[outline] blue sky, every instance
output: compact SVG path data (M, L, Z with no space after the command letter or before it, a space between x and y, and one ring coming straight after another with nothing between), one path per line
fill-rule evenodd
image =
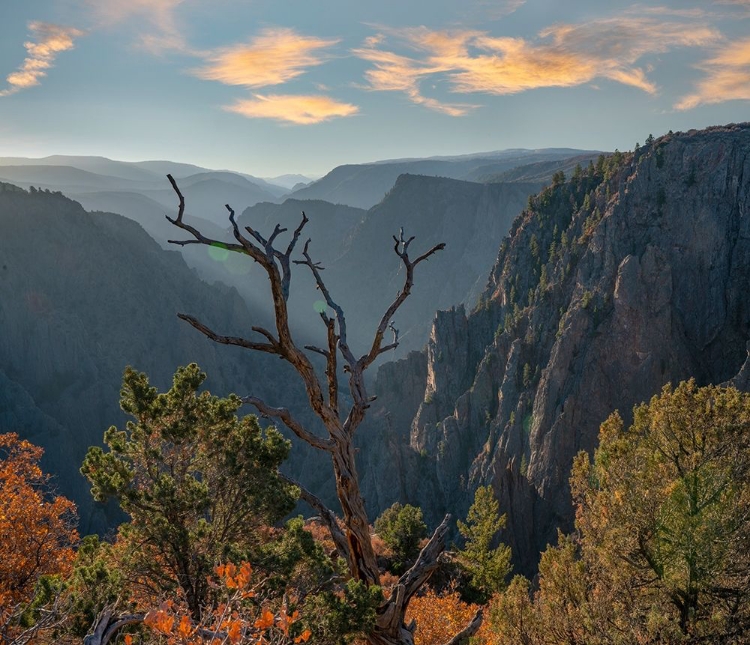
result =
M123 160L168 159L268 176L291 172L319 175L339 164L392 158L458 154L515 147L631 148L648 135L750 119L750 0L644 2L572 0L354 1L326 0L4 0L0 8L0 150L0 155L94 154Z

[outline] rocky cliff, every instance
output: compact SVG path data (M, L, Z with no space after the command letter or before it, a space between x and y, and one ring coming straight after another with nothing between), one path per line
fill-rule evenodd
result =
M393 251L393 238L402 226L407 236L415 236L412 252L422 252L441 242L447 242L446 248L420 267L415 289L394 318L400 331L402 343L396 355L400 359L410 350L422 348L429 335L430 321L435 310L457 303L474 304L483 290L487 272L496 256L498 243L507 234L513 220L527 202L529 197L541 188L541 183L510 183L482 184L452 179L414 175L402 175L382 202L370 209L354 231L344 253L330 266L329 285L341 298L351 328L355 331L354 342L366 346L371 340L374 327L403 285L403 266Z
M468 314L461 307L437 313L426 351L380 369L376 387L381 399L363 439L363 459L381 470L394 461L412 467L404 474L370 481L370 497L383 507L398 497L422 505L433 525L445 511L464 515L477 485L492 484L509 519L506 535L521 571L534 571L539 551L556 539L556 529L571 530L573 517L567 482L574 454L595 448L599 424L616 408L627 420L634 405L651 397L666 383L693 377L701 384L730 381L742 386L750 381L746 347L750 329L750 123L667 135L632 153L614 155L576 174L567 182L560 178L531 201L503 242L478 308ZM398 414L386 414L395 404Z

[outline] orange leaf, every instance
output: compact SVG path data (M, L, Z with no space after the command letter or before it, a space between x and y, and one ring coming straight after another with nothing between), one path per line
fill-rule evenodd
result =
M304 632L294 639L294 643L298 643L307 642L311 636L312 634L311 630L307 628Z
M251 579L252 573L252 568L249 562L242 562L237 578L238 587L243 588L249 585Z
M192 634L193 630L191 622L188 616L184 615L182 618L178 627L178 635L184 639L186 639Z
M133 640L131 635L130 634L126 634L124 637L124 644L127 645L131 645L133 644Z
M241 622L238 620L232 622L228 631L228 638L230 642L234 644L239 643L242 636L241 632L242 626Z
M265 630L273 626L275 621L274 614L270 611L266 609L262 613L261 617L256 620L253 626L261 630Z

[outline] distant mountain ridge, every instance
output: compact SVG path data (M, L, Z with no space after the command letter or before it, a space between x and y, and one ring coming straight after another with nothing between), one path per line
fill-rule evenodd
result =
M421 159L382 161L365 164L339 165L318 181L293 192L290 196L300 199L320 199L334 203L340 203L361 208L369 208L380 202L402 174L433 176L472 181L534 162L560 160L582 155L597 156L600 152L566 149L516 150L452 157L440 157Z
M115 160L99 156L53 155L41 158L13 157L0 157L0 166L62 166L75 168L93 173L141 182L163 182L166 174L171 174L178 179L202 173L222 173L240 176L277 196L283 195L289 190L284 186L244 173L227 170L214 170L192 164L162 160L131 162Z

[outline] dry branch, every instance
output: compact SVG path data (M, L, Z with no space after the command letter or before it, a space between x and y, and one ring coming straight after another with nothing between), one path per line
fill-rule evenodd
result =
M331 452L333 448L332 441L321 438L306 429L293 417L288 409L271 407L259 398L251 396L242 397L242 401L255 407L262 415L280 420L288 428L296 435L311 446L324 451Z
M348 543L345 535L339 525L338 519L334 512L327 508L323 501L312 493L297 481L281 473L278 475L288 483L300 489L300 497L308 504L317 511L321 518L328 528L337 550L339 556L348 561L350 556Z

